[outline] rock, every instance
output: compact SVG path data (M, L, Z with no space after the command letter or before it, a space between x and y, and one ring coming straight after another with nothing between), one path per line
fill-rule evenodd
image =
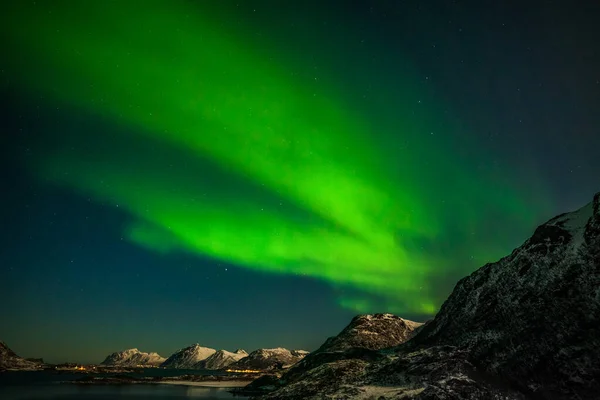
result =
M19 356L10 349L4 342L0 341L0 370L37 370L42 369L44 363L37 360L28 360L23 358Z

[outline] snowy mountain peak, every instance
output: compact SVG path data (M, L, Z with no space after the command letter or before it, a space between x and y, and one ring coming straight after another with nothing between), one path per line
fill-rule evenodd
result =
M589 220L594 214L594 201L593 201L574 211L562 214L549 220L545 225L550 225L559 226L568 230L572 232L577 231L584 229Z
M289 350L284 348L278 347L276 348L270 348L260 349L256 350L256 352L263 353L285 353L289 352Z
M220 350L203 360L197 363L192 367L195 369L205 369L214 370L223 369L234 363L247 356L246 352L242 350L238 350L235 352L231 352L224 350Z
M368 314L355 316L348 325L336 336L328 338L318 350L309 354L303 354L302 360L292 367L284 376L286 380L293 381L297 379L320 365L333 365L344 360L355 357L365 357L369 359L377 359L377 351L396 347L412 338L424 324L404 319L392 314L387 313L383 314Z
M106 357L106 358L101 364L105 365L122 366L134 367L139 366L157 366L164 362L165 358L154 352L147 353L139 351L136 347L122 351L113 353Z
M396 346L403 343L412 337L415 333L423 324L402 318L392 314L386 313L384 314L373 314L359 315L353 318L349 325L337 336L329 338L318 350L318 352L344 351L350 348L364 348L372 350L377 350Z
M303 350L291 350L279 347L278 348L262 349L258 349L252 352L248 355L230 366L230 368L235 369L268 370L285 368L296 363L305 357L309 353Z
M195 365L201 361L206 359L217 352L215 349L204 347L197 343L179 350L173 354L165 361L161 365L162 367L180 369L189 369L196 368Z
M377 314L368 314L358 315L353 319L364 319L368 320L377 319L396 319L400 317L390 313L379 313Z
M136 348L130 348L132 349L127 349L122 352L124 353L137 353L140 351Z
M586 232L593 228L595 224L600 218L600 194L596 194L592 202L589 203L577 210L559 215L551 219L537 228L532 237L520 248L529 250L534 247L539 254L548 254L555 250L567 245L569 253L576 253L585 242L585 238Z

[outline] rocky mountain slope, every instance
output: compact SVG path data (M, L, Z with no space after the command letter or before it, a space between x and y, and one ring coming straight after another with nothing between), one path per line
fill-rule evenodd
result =
M136 348L126 350L110 354L101 364L106 365L129 367L144 366L157 366L165 362L165 358L154 352L149 353L141 352Z
M273 377L266 385L251 384L249 390L270 390L263 398L274 399L375 398L382 399L596 399L600 390L600 192L592 202L579 210L556 217L537 228L531 238L505 258L486 265L460 281L433 321L424 326L415 337L390 352L361 348L316 352L278 379Z
M203 347L198 344L195 344L179 350L173 354L162 363L160 367L176 369L193 369L201 361L205 360L216 352L215 349Z
M240 370L274 370L288 367L303 359L309 352L301 350L290 350L283 348L275 348L271 349L259 349L252 352L247 356L230 365L228 368Z
M39 362L27 360L19 356L10 349L4 342L0 341L0 370L34 370L41 369L43 364Z
M341 333L336 336L330 338L316 351L321 352L343 351L352 348L364 348L372 350L377 350L396 346L406 341L413 336L417 329L424 324L407 320L391 314L375 314L373 315L362 315L355 317L345 329Z
M378 350L392 348L409 340L424 324L407 320L391 314L374 314L372 315L360 315L356 317L336 336L328 338L324 344L317 350L309 354L288 370L281 382L305 381L305 375L314 369L324 365L331 365L337 363L345 366L345 360L361 360L365 362L373 362L385 358ZM248 388L254 390L264 385L263 381L259 381L252 385ZM274 382L267 380L267 386Z
M234 352L230 352L225 350L219 350L207 358L201 361L194 365L193 369L201 369L216 370L223 369L238 361L243 358L248 356L248 354L245 350L239 349Z
M427 345L436 344L456 346L468 349L470 360L483 370L497 376L526 394L546 397L581 398L600 394L600 192L592 202L577 211L560 215L537 228L532 237L510 255L495 263L488 264L460 281L432 323L428 324L416 339L415 344Z

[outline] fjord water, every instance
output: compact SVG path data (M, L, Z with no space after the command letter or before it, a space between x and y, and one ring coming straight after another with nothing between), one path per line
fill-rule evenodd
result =
M224 388L207 388L181 385L159 384L94 385L80 385L59 383L62 381L71 380L76 376L80 379L81 375L69 374L53 374L41 372L6 372L0 374L0 399L5 400L115 400L140 400L144 399L155 400L175 400L194 399L211 400L234 399L233 395ZM240 400L246 399L246 397L235 396L235 399Z
M178 385L152 384L108 385L85 386L64 384L42 384L44 385L20 386L0 386L0 399L5 400L109 400L115 399L122 400L139 400L143 399L156 400L173 400L196 399L211 400L232 399L233 395L222 388L204 388ZM243 399L236 396L235 399Z

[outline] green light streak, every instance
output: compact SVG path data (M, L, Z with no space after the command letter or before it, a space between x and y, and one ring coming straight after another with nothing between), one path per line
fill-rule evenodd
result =
M491 204L503 213L527 215L528 207L512 189L477 177L452 157L450 149L420 139L412 151L398 152L393 160L375 139L374 126L364 116L351 114L343 98L323 89L334 86L334 82L303 81L271 54L253 49L254 43L214 20L209 8L200 13L192 1L147 1L142 8L127 2L96 2L17 4L8 13L11 23L1 28L20 55L11 60L16 77L29 89L135 128L119 157L110 149L92 151L93 156L50 150L39 161L37 172L45 178L123 207L139 221L127 229L128 238L157 252L189 251L232 262L240 266L272 272L304 275L355 288L390 299L388 307L404 312L432 314L443 294L434 293L429 280L451 264L442 251L425 251L419 243L446 242L454 232L448 227L458 220L465 226L460 232L481 229L481 217ZM197 178L206 170L180 170L178 175L168 172L170 161L152 158L138 149L140 142L158 145L182 158L207 160L236 177L311 215L312 219L294 218L280 207L260 207L261 198L217 189ZM427 120L399 121L400 136L414 138ZM371 306L366 299L343 299L341 305L365 312ZM477 247L491 258L507 249ZM424 151L436 165L429 165L423 157ZM403 165L402 172L393 172L392 165ZM448 207L457 216L447 217ZM436 195L445 192L443 203ZM462 248L455 251L462 258Z

